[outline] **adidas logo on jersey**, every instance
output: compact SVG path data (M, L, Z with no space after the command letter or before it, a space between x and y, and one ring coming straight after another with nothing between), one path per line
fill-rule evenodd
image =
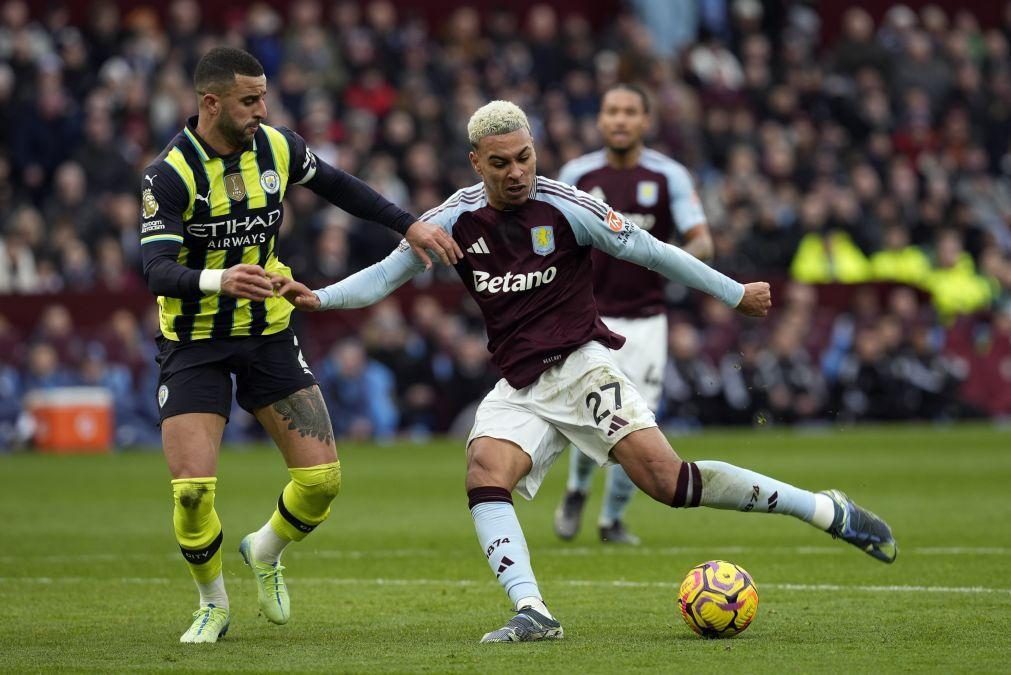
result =
M480 254L489 254L490 251L482 236L476 242L466 249L467 253Z
M473 270L474 289L479 292L485 291L491 294L526 291L552 282L556 275L557 271L555 266L551 266L542 272L541 270L513 275L510 271L503 276L491 276L488 272Z

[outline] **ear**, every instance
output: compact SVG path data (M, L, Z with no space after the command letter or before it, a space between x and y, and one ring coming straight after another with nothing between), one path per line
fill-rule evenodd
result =
M220 97L213 93L208 92L201 95L200 107L215 115L220 111Z
M469 159L475 172L483 179L484 177L479 162L477 153L472 150L469 154Z

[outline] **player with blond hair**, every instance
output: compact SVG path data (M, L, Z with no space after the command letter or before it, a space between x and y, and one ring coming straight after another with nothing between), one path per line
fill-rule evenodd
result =
M618 462L637 486L658 502L676 508L699 507L788 514L841 538L883 562L893 562L897 548L888 525L835 490L817 494L721 461L682 461L658 428L647 403L615 363L612 350L620 349L625 339L608 329L598 314L592 287L591 253L595 248L643 266L677 282L707 292L747 316L765 317L771 305L770 286L762 282L741 285L672 245L659 241L602 202L571 186L536 175L536 155L530 126L522 110L507 101L493 101L476 111L469 122L470 161L482 182L461 190L423 218L442 225L466 252L455 268L485 318L493 361L504 376L480 404L467 443L466 490L481 549L516 612L503 626L484 635L481 642L510 642L562 638L563 627L547 608L533 572L527 544L513 506L512 491L533 499L551 465L571 442L601 465ZM272 278L277 291L302 311L364 307L379 301L425 268L405 243L384 260L340 282L316 291L280 275Z

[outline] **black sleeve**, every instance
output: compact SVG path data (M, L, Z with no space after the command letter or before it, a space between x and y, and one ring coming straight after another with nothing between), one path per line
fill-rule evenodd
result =
M184 233L182 215L189 203L188 190L172 168L160 164L148 167L142 179L141 196L141 212L142 216L140 240L144 275L148 287L154 295L187 299L200 297L199 281L201 270L190 269L177 262L178 254L183 242Z
M418 219L391 202L361 180L316 158L300 135L284 127L278 129L288 139L290 151L289 183L304 185L328 201L358 218L379 223L402 235Z

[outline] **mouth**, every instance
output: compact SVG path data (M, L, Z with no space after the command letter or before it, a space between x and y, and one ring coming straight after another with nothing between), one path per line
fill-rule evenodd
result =
M523 184L517 184L506 188L506 193L511 196L519 196L523 195L527 193L529 189L527 185Z

